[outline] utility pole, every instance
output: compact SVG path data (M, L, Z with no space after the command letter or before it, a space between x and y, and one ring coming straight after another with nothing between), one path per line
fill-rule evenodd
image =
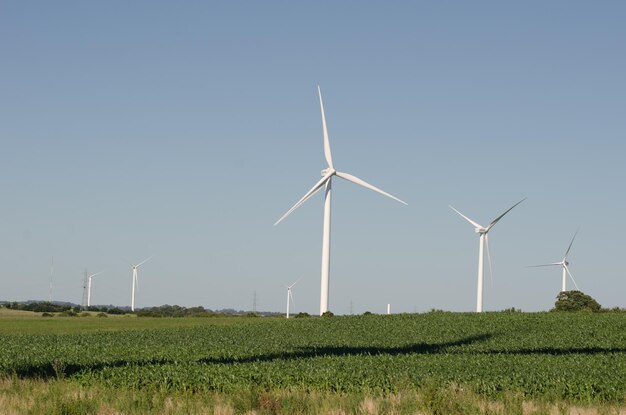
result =
M48 302L51 303L52 301L52 290L53 284L54 264L54 258L55 257L51 256L50 276L49 293Z

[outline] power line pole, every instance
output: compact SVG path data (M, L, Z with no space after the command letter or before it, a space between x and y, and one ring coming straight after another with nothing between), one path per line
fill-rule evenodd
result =
M54 258L55 257L51 256L50 275L49 293L48 302L52 303L52 291L53 284L54 264Z

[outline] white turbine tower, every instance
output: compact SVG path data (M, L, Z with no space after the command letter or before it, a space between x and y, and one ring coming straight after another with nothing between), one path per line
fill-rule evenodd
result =
M87 298L87 307L91 306L90 305L91 293L92 282L92 278L102 273L104 271L100 271L100 272L93 274L88 275L88 279Z
M152 256L151 256L135 265L131 264L132 270L132 286L131 307L131 311L134 311L135 301L135 293L138 283L138 268L152 258Z
M486 227L485 227L470 219L457 210L453 206L448 206L475 227L475 232L480 235L479 244L478 278L477 299L476 312L482 312L483 306L483 285L484 265L483 267L484 259L484 246L486 242L487 252L491 279L492 277L492 266L489 245L488 233L496 224L503 217L510 211L526 199L524 198L511 207L495 219Z
M290 304L293 304L292 288L299 282L302 277L290 285L286 287L287 289L287 299L286 316L287 320L290 316Z
M289 215L319 191L323 187L325 187L323 226L322 257L321 282L320 315L328 311L329 293L330 263L330 235L331 213L331 200L332 178L336 176L384 195L406 205L407 203L356 177L350 174L337 171L334 167L329 140L321 93L318 85L318 91L320 102L320 107L322 120L324 153L327 164L327 167L321 171L322 178L290 209L273 225L276 225Z
M562 266L562 285L561 292L566 291L566 281L568 274L577 290L579 289L569 269L569 263L567 259L573 243L578 231L576 231L567 249L563 258L560 262L556 262L552 263L533 266L530 267Z

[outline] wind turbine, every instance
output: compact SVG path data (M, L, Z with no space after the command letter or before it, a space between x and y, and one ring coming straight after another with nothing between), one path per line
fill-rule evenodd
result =
M475 227L475 232L480 235L479 244L478 278L477 299L476 312L482 312L483 304L483 280L484 268L483 264L484 260L484 246L486 242L487 252L491 279L492 277L492 266L489 246L488 233L496 224L499 221L510 211L526 199L524 198L508 209L494 220L486 227L481 225L467 217L450 205L449 207Z
M131 264L132 270L132 286L131 307L131 311L134 311L135 297L135 291L138 284L138 268L152 258L152 256L151 256L135 265Z
M538 267L555 266L560 265L562 268L562 285L561 292L566 291L566 278L568 274L577 290L579 289L568 267L569 263L567 260L568 255L571 249L573 243L578 231L576 231L567 249L563 258L560 262L556 262L552 263L533 266L530 267Z
M300 280L302 277L290 285L286 287L287 289L287 299L286 318L288 319L290 316L290 303L293 304L292 289Z
M323 219L322 262L321 275L320 315L328 311L329 293L330 263L330 235L331 213L331 200L332 178L336 176L386 196L406 205L407 203L356 177L350 174L337 171L334 167L329 140L320 87L318 85L318 93L319 97L323 131L323 139L324 153L327 164L327 167L321 171L322 178L290 209L274 224L275 226L299 207L315 194L323 187L325 187L324 212Z
M100 271L100 272L94 274L88 275L88 279L87 298L87 307L91 306L90 305L91 291L92 282L92 278L102 273L104 271Z

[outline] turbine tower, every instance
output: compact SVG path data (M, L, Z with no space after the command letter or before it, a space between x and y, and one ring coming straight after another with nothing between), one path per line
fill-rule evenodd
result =
M92 282L92 278L102 273L104 271L100 271L100 272L93 274L87 276L88 280L87 287L87 307L91 306L90 305L91 293Z
M561 292L566 291L566 281L568 274L577 290L579 289L569 269L569 263L567 259L573 243L578 231L576 231L567 249L563 258L560 262L557 262L546 264L531 266L532 267L561 266L562 268L562 285Z
M322 178L292 207L274 224L275 226L299 207L315 194L323 187L325 187L324 212L323 219L322 260L321 275L320 314L321 315L328 310L329 296L330 261L330 236L331 214L331 201L332 179L336 176L386 196L406 205L407 203L356 177L350 174L337 171L334 167L329 140L321 93L318 85L318 93L319 97L323 131L323 139L324 153L327 164L327 167L321 171Z
M132 270L132 286L131 307L131 311L135 311L135 294L136 288L138 284L138 268L152 258L152 256L151 256L135 265L131 264Z
M290 285L286 287L287 289L287 299L286 316L287 320L290 316L290 304L293 304L292 289L300 280L302 277Z
M524 198L511 207L495 219L486 227L484 227L461 213L453 207L448 206L475 227L475 232L479 234L479 249L478 272L478 279L476 312L482 312L483 308L483 290L484 260L484 247L486 243L488 260L491 279L492 277L492 266L489 246L488 233L496 224L500 220L510 211L526 199Z

